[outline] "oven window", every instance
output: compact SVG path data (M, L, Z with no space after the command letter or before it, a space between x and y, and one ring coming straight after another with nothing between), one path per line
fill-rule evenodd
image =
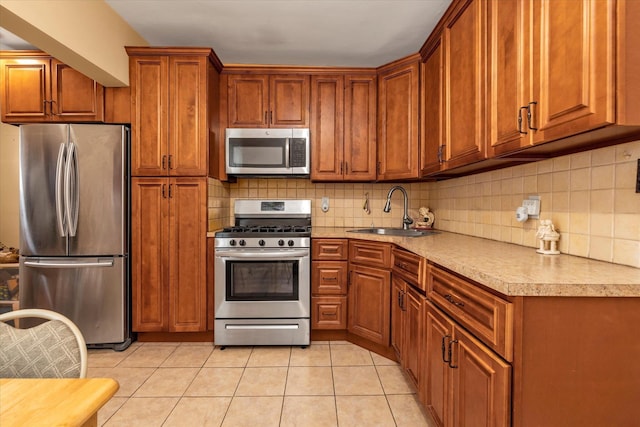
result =
M299 266L299 261L227 261L226 266L226 295L228 301L271 301L298 300Z

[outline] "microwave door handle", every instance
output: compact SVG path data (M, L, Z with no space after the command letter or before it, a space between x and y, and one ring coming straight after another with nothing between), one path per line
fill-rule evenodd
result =
M285 143L285 168L288 169L290 168L290 138L286 138Z

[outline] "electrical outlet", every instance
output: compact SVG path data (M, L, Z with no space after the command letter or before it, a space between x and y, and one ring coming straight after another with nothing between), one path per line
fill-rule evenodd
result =
M540 211L540 200L539 196L530 196L529 199L523 201L522 206L526 208L528 216L535 219L539 217Z

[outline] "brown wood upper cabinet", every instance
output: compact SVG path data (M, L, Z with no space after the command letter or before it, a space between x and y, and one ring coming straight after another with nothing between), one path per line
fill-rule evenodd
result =
M424 62L421 68L422 91L421 152L420 167L422 176L479 161L486 157L485 123L486 63L486 2L479 0L463 0L452 5L441 25L434 31L421 50Z
M640 93L640 52L638 45L640 38L635 28L640 20L640 3L633 1L610 2L583 0L562 0L550 2L491 0L489 4L491 79L490 84L490 144L496 156L512 154L532 146L524 154L544 155L572 150L606 139L612 140L638 130L640 123L640 109L636 106ZM558 143L541 146L540 144L562 139Z
M384 66L378 69L378 139L377 150L378 154L377 175L378 180L397 180L418 178L419 159L418 155L419 141L419 56L415 54Z
M324 75L311 77L311 122L310 131L313 140L312 149L312 162L311 179L315 181L372 181L376 179L376 75L341 75Z
M218 114L214 106L217 102L218 90L217 73L211 60L212 50L203 48L166 50L150 48L127 48L130 58L131 110L132 118L131 171L133 176L206 176L208 172L209 149L210 138L216 138L217 126L210 123L218 123Z
M265 127L282 128L300 127L304 128L309 127L309 83L310 79L308 75L298 75L276 74L272 75L256 74L227 74L228 92L228 127L234 127L261 128Z
M1 121L7 123L77 122L104 122L104 87L88 77L43 52L37 51L7 51L0 53L0 82Z

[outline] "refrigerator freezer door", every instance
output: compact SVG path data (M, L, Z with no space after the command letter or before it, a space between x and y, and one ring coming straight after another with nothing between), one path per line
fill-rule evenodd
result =
M127 326L126 311L128 304L125 290L126 278L126 257L60 258L21 257L19 269L20 279L20 308L41 308L58 312L70 318L79 328L88 344L121 343L128 339L129 334Z
M62 185L62 177L66 154L66 145L68 137L68 125L60 124L33 124L20 126L20 249L22 255L57 256L64 256L67 252L66 224L64 220Z
M126 160L127 146L127 135L125 127L117 125L70 125L69 160L68 164L71 169L65 182L69 227L69 256L119 255L127 253L127 211L128 189Z

